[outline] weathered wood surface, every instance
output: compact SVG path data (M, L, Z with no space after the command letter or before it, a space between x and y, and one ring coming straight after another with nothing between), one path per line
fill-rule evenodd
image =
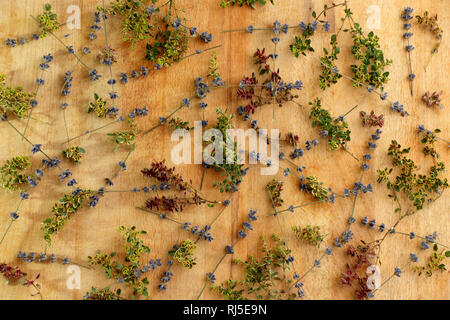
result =
M448 138L448 110L428 110L419 99L425 91L444 90L444 105L448 106L449 81L449 22L450 2L446 1L348 1L356 19L367 32L368 7L374 5L380 8L381 28L376 30L386 54L395 61L389 69L392 77L386 88L391 98L402 102L412 114L404 119L390 111L390 105L364 89L355 89L343 78L338 85L323 92L316 86L320 65L312 56L295 59L288 51L288 46L296 31L281 36L278 65L286 80L302 80L305 86L298 100L305 104L317 95L322 98L325 106L337 117L356 105L361 106L348 117L352 131L351 151L362 156L372 131L361 126L359 111L383 113L386 117L382 138L364 182L374 185L375 193L357 199L355 215L358 221L365 215L389 226L395 221L394 203L386 197L386 188L377 185L375 170L389 164L386 151L391 140L396 139L403 145L411 145L414 158L426 168L430 162L424 162L416 129L418 124L442 129L444 138ZM145 201L145 194L111 193L102 198L96 209L85 209L69 221L48 251L84 264L99 249L108 252L121 249L120 235L114 230L120 225L135 226L148 231L147 242L152 249L152 257L166 260L168 249L188 236L180 227L134 209ZM218 5L219 0L202 1L184 1L189 23L214 34L213 45L223 44L217 51L224 80L233 84L253 71L251 55L258 48L273 49L270 32L240 33L220 33L221 30L273 24L275 20L292 25L309 19L311 11L322 9L322 1L299 1L276 0L276 4L255 10L238 8L221 9ZM211 271L221 256L225 245L233 242L240 225L251 207L258 209L260 218L253 233L235 247L235 258L244 258L257 252L260 235L281 232L275 219L263 217L272 211L264 187L272 177L260 175L259 167L253 167L212 231L216 239L211 243L200 243L197 251L198 265L188 273L178 264L172 269L175 275L166 292L160 293L157 288L162 269L150 275L151 298L156 299L194 299L204 284L205 273ZM64 72L74 68L76 61L55 38L50 37L13 49L0 46L0 71L7 74L9 83L34 91L42 55L51 53L56 57L45 77L46 84L38 95L39 104L33 116L52 125L32 121L27 135L33 143L43 143L46 153L59 156L65 136L60 91ZM42 293L45 299L80 299L91 286L104 287L110 283L101 270L81 270L81 290L67 289L67 266L59 265L23 264L15 258L18 250L40 252L46 250L39 225L50 213L51 206L69 189L59 182L56 168L32 193L32 198L23 204L19 219L12 227L0 249L0 260L19 265L31 275L41 272ZM147 105L151 115L138 124L146 130L176 107L183 97L192 96L194 77L206 75L209 54L190 58L141 80L131 81L127 86L117 85L119 96L118 104L124 112ZM79 5L82 13L82 30L57 31L58 37L71 33L64 41L78 50L87 44L94 54L84 60L90 66L95 66L105 77L94 85L87 79L87 71L79 64L74 73L73 92L68 98L67 120L71 137L105 123L86 115L87 104L94 93L108 94L108 69L98 65L94 56L104 45L103 29L96 41L90 43L87 38L97 1L63 0L51 3L63 22L67 17L66 9L70 5ZM311 206L280 218L289 246L293 249L297 272L304 273L322 252L299 243L289 230L291 225L320 225L329 243L346 228L353 201L338 199L334 205ZM105 135L112 130L104 129L78 141L88 151L82 165L74 166L64 161L63 167L70 168L79 184L86 188L98 188L117 168L117 163L125 157L127 149L112 154L113 146ZM315 150L306 154L301 160L309 172L336 190L342 190L360 179L360 166L344 151L329 152L322 142ZM410 3L417 10L439 13L444 35L442 47L425 73L424 67L435 39L426 31L416 27L412 41L416 48L411 55L416 76L413 98L409 93L408 72L400 10ZM131 155L126 172L120 174L115 187L118 191L147 184L138 172L153 160L170 159L171 143L168 128L159 128L150 135L138 138L136 151ZM448 272L436 274L431 278L419 277L409 269L399 278L393 279L376 294L378 299L449 299ZM339 276L345 269L344 250L336 250L333 256L323 260L322 267L311 272L304 280L307 299L352 299L351 289L340 287ZM40 13L46 0L20 1L1 0L0 25L2 43L7 37L33 34L37 24L30 16ZM450 244L448 196L444 196L437 202L401 224L397 230L425 235L437 231L441 243ZM293 104L288 104L278 110L273 122L271 106L254 114L264 128L281 128L283 132L297 131L303 142L318 136L308 120L308 112ZM404 265L410 252L418 252L422 262L430 254L420 251L419 243L402 236L391 236L384 242L381 268L383 280L392 274L394 267ZM112 66L117 80L120 72L128 72L142 65L142 47L131 52L120 42L118 19L108 19L111 44L119 50L119 63ZM31 155L31 147L5 124L0 126L0 158L1 162L15 155ZM234 111L239 104L233 89L217 90L209 96L206 117L214 124L215 106L222 106ZM191 208L176 217L202 225L210 221L220 208ZM10 222L9 213L16 209L18 195L0 191L1 214L0 229L2 233ZM286 181L285 205L309 202L310 198L300 192L295 177L284 178L279 171L278 176ZM0 299L29 299L29 292L21 286L10 287L0 283ZM239 267L233 266L228 256L215 274L219 282L240 274ZM339 64L343 73L349 74L351 39L345 34ZM176 169L199 186L202 169L200 165L181 165ZM227 199L211 187L215 175L208 173L205 180L205 194L210 198ZM377 238L377 232L355 225L355 238L370 241ZM329 36L321 31L313 41L317 58L322 46L328 46ZM191 122L200 118L199 108L178 114ZM448 160L448 147L439 142L441 157ZM339 21L340 13L328 15L333 27ZM205 47L194 40L189 51ZM37 155L31 157L35 166L40 166L41 157ZM26 122L13 120L14 124L22 131ZM207 289L202 298L217 298ZM246 129L246 123L237 120L236 125Z

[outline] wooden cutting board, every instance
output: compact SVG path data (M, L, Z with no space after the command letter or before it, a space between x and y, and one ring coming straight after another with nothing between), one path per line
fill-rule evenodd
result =
M424 169L430 165L422 155L417 126L422 123L428 129L441 128L443 138L448 138L449 51L450 41L448 37L450 1L414 1L415 11L437 13L444 32L441 50L433 59L427 72L423 69L435 41L427 30L414 29L412 61L415 74L413 98L409 91L407 59L400 11L410 3L406 1L369 1L348 1L355 18L366 31L376 32L387 57L392 58L391 79L385 88L390 97L403 103L412 115L404 118L390 111L390 105L362 88L353 88L348 80L343 79L333 88L322 91L317 84L320 67L317 59L323 46L328 46L330 36L321 30L314 39L315 54L297 59L289 53L289 44L298 31L292 30L280 40L277 65L286 81L302 80L305 87L298 100L305 105L315 97L320 97L325 107L335 116L343 114L353 106L360 106L347 117L352 131L350 151L362 156L373 130L362 127L359 110L385 115L386 121L378 149L363 182L374 186L374 193L357 198L355 214L357 221L366 216L390 226L395 222L394 204L387 196L386 188L376 183L376 170L390 164L385 151L393 138L412 149L412 155ZM87 39L97 1L67 0L52 1L53 8L64 22L70 14L66 11L71 4L81 8L81 30L69 30L65 27L55 33L67 45L73 45L77 52L87 45L93 53L82 61L103 75L102 79L94 84L88 80L87 71L53 36L12 49L3 45L5 38L23 35L29 36L38 29L36 23L30 16L41 13L45 0L19 1L0 0L0 72L5 73L10 84L34 91L42 56L51 52L55 58L44 77L46 84L38 93L39 104L34 111L27 136L33 143L43 144L46 153L61 157L65 132L61 102L69 103L66 115L71 138L106 123L87 114L88 104L94 94L107 95L111 88L107 84L109 70L94 58L105 45L103 30L94 42ZM312 10L321 11L322 1L302 1L275 0L276 4L252 10L245 8L220 8L219 0L179 1L187 11L188 25L213 33L214 41L206 46L197 40L192 40L189 52L215 45L222 45L217 51L222 77L229 83L237 84L242 77L255 71L251 57L257 48L273 51L270 32L241 33L221 33L222 30L271 25L275 20L292 25L310 19ZM68 222L47 251L83 264L99 249L108 252L120 250L121 242L116 228L125 225L147 230L146 242L152 249L151 257L167 260L167 251L177 242L190 236L177 225L135 209L146 202L144 193L107 193L95 209L84 209ZM149 273L151 299L194 299L203 285L206 273L212 270L222 255L225 245L232 243L250 208L258 209L260 218L248 238L236 245L234 258L244 259L259 252L261 235L282 234L274 217L265 217L272 210L264 187L273 177L260 175L259 166L253 166L212 231L215 240L211 243L200 242L197 250L198 264L189 272L179 265L173 267L174 276L167 291L161 293L157 288L163 269ZM46 249L40 229L41 222L51 214L51 206L70 189L60 182L56 168L45 177L21 208L19 220L15 222L0 249L0 261L18 265L31 275L40 274L43 299L81 299L91 286L103 287L112 284L99 269L91 270L81 269L81 288L70 290L66 284L73 271L60 264L21 263L15 256L19 250L38 253ZM194 93L194 79L207 74L209 53L185 59L171 68L151 73L145 78L116 85L119 96L117 104L125 114L137 107L147 106L151 113L138 123L140 129L147 129L178 106L181 100ZM352 206L352 200L338 199L335 204L310 206L280 218L288 245L294 252L296 270L302 275L322 253L324 246L319 249L301 244L290 231L292 225L320 225L329 245L346 229ZM128 152L126 148L116 152L106 133L119 129L119 124L77 140L87 153L80 166L63 161L62 167L70 169L81 187L99 188ZM316 176L335 190L342 190L360 179L359 164L344 151L330 152L321 138L321 144L296 162L307 167L307 174ZM170 141L170 131L164 127L137 139L137 148L128 161L128 170L118 177L114 191L146 186L147 181L140 175L140 171L154 160L170 159L171 150L175 143ZM448 272L437 273L431 278L419 277L407 268L401 277L388 282L377 294L377 299L449 299ZM344 250L335 250L334 255L322 261L322 266L307 275L303 281L308 299L353 299L352 289L341 287L339 279L346 262ZM449 198L445 194L440 200L403 222L396 230L424 235L437 231L440 243L450 244ZM298 132L301 142L319 137L308 120L308 111L292 103L276 110L275 121L270 106L256 112L254 116L263 128ZM395 267L406 264L410 252L417 252L422 263L431 253L420 250L420 242L398 235L387 238L383 246L381 272L383 280L391 275ZM119 19L108 19L109 41L118 50L119 61L111 67L117 81L121 73L149 65L144 59L143 46L131 51L121 41ZM31 147L3 122L0 126L0 163L16 155L31 155ZM207 98L206 120L215 123L215 107L222 107L234 112L240 104L233 88L214 91ZM285 178L280 170L277 177L285 182L284 198L286 206L310 202L312 198L299 191L298 180L293 176ZM220 208L189 208L173 218L202 225L211 221ZM1 190L0 233L8 227L9 213L15 210L19 196ZM423 92L444 90L444 110L428 109L420 100ZM0 299L30 299L29 291L20 286L9 286L0 283ZM341 72L351 76L350 36L345 34L341 41L342 54L339 63ZM216 272L218 281L239 277L242 273L227 256ZM202 170L200 165L179 165L176 169L196 186L200 184ZM211 186L217 175L207 172L203 191L208 198L222 200L228 197ZM358 224L353 227L354 239L369 242L378 238L377 231L362 227ZM64 72L75 69L72 94L65 100L60 94ZM179 112L177 116L190 121L202 119L197 103L193 108ZM448 146L443 142L438 142L441 158L448 162ZM327 15L333 29L341 16L341 11ZM23 132L26 121L13 120L13 124ZM214 299L219 297L207 289L202 298ZM34 167L40 166L41 156L31 156ZM246 129L248 124L238 120L234 125Z

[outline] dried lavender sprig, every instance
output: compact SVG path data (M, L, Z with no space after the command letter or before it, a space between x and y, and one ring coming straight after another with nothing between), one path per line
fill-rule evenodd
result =
M267 215L267 217L278 215L282 213L288 212L293 212L293 210L305 207L310 205L322 203L327 201L325 200L319 200L299 205L292 205L288 208L287 209L279 210L275 213Z
M169 22L174 23L176 22L178 25L183 27L188 30L192 29L191 27L187 26L182 23L181 22L179 18L177 16L177 19L168 19L168 16L164 16L158 12L154 11L151 13L154 14L160 17ZM164 6L169 2L172 7L172 1L168 1L163 5L157 8L160 8ZM179 10L177 9L175 8L175 10ZM208 40L207 42L209 42Z
M443 244L435 241L432 242L440 246L444 247L448 249L450 249L450 246L446 245ZM410 234L397 231L395 231L395 234L398 234L406 236L411 237L411 232ZM414 237L421 238L419 239L425 240L429 240L429 238L417 235L414 234Z
M281 223L280 220L277 209L276 208L273 204L272 198L271 197L269 193L269 196L271 199L274 211L274 213L273 215L275 216L281 232L283 241L287 248L289 248L286 240L287 239L285 234ZM295 275L297 275L298 274L295 267L294 261L292 255L290 260L289 258L288 263L292 264L293 270ZM291 285L289 289L290 289L295 285L300 282L300 280L304 277L297 279L297 281Z
M409 14L413 12L413 10L411 7L407 7L402 11L401 18L405 21L404 25L404 29L407 30L403 35L403 36L407 41L406 51L407 51L408 58L409 76L408 76L410 83L410 88L411 96L413 96L413 81L415 77L414 73L413 75L412 67L411 52L414 48L410 43L410 37L414 34L408 31L411 27L411 24L407 22L412 19L414 18Z
M223 213L227 207L228 207L230 203L231 197L230 198L224 201L223 206L219 212L207 226L209 226L209 228L213 228L212 227L219 218ZM196 243L201 239L200 237L194 242Z
M105 40L105 48L109 48L108 34L107 29L107 25L105 17L103 17L104 28ZM114 79L113 78L112 64L108 64L110 73L110 79ZM102 0L102 7L103 15L105 15L105 2L106 1ZM114 93L114 81L111 81L112 93Z
M387 229L388 234L397 234L405 236L408 236L411 240L415 238L418 238L424 240L428 242L434 243L445 248L450 249L450 246L442 244L434 240L437 238L437 235L432 237L430 241L430 236L426 237L420 236L421 235L416 235L414 232L406 233L398 231L392 228L388 230ZM384 232L386 229L384 223L380 224L374 224L375 220L372 221L374 222L371 221L368 223L363 224L363 226L369 224L370 228L378 229L380 232ZM366 220L362 219L364 220L362 221L368 221Z
M28 255L27 256L26 252L19 251L17 258L23 259L22 260L22 261L30 263L34 262L38 262L41 263L45 261L47 261L51 263L58 262L67 265L71 264L72 265L76 265L83 268L91 270L92 269L94 269L90 266L86 266L79 263L74 262L70 259L67 257L64 258L58 257L54 254L51 254L48 258L46 253L42 252L40 253L39 258L40 259L36 260L35 253L30 251Z
M6 122L13 128L16 133L17 133L28 143L32 146L34 147L35 145L27 138L5 117L4 120ZM37 151L38 151L44 155L47 159L52 160L46 153L39 148Z
M70 138L69 135L67 122L66 117L66 108L63 108L63 119L65 127L66 136L67 140L66 142L69 147L70 145L70 140L69 142Z
M117 119L109 123L94 129L90 130L88 130L84 133L75 137L69 139L61 144L65 144L73 141L80 138L93 133L95 132L103 129L118 122L120 122L123 120L120 118Z
M189 230L188 226L192 224L186 222L184 223L182 222L167 216L166 214L155 211L147 208L141 207L136 207L137 209L154 215L159 217L162 220L167 220L179 225L182 226L184 230L189 231ZM199 235L195 242L193 243L197 244L203 237ZM210 229L212 226L214 222L210 223L212 224L207 225ZM221 210L218 216L220 216L224 209L222 210ZM192 232L193 235L198 235L198 233L196 233Z
M275 120L276 104L276 99L277 87L277 83L275 80L275 85L273 91L273 111L272 118L273 122ZM274 41L274 39L278 39L279 41L279 38L275 38L271 40L274 42L274 46L273 63L273 72L276 72L276 66L277 52L276 54L277 46L278 41Z
M224 260L228 253L225 253L219 260L218 262L213 269L214 270L210 273L214 274L217 270L218 268ZM200 292L196 298L195 300L199 300L207 286L207 282L205 282ZM234 249L235 245L242 239L240 238L238 239L236 239L230 247L232 249Z
M27 116L28 117L25 128L23 132L23 136L22 141L23 141L27 131L29 124L33 111L34 108L31 108L30 111ZM44 84L40 84L38 83L34 96L36 100L40 87ZM39 78L41 80L46 69L44 68L42 68L41 74ZM51 60L53 60L53 58L50 54L47 56L51 57ZM44 61L46 61L47 61L45 57L44 55ZM43 62L45 63L47 62Z
M197 50L193 53L180 58L180 61L191 57L197 55L207 52L211 50L218 49L216 48L222 47L222 45L218 45L213 47L212 47L202 50ZM128 75L125 73L122 74L122 79L124 79L124 82L121 82L125 84L128 82ZM154 67L153 70L159 70L162 68L158 67ZM141 69L143 68L142 66Z
M325 252L320 258L315 260L314 263L314 265L309 268L303 275L303 276L300 277L299 281L305 277L306 277L306 275L310 273L313 269L319 267L320 265L320 263L324 257L328 256L327 255Z
M143 132L142 135L146 135L163 125L167 123L174 115L184 107L189 108L190 108L190 104L192 99L200 98L196 95L188 98L184 98L179 107L172 111L168 116L164 117L160 117L160 119L159 123L146 131ZM224 85L215 85L210 88L210 90L212 90L227 87Z
M244 233L246 232L239 231L238 234L238 239L235 240L232 244L233 245L227 245L225 250L225 254L221 257L211 273L210 274L214 275L214 274L227 255L232 254L234 253L234 249L235 245L241 240L243 239L248 235ZM248 221L253 222L257 220L258 219L256 215L257 211L257 210L250 209L250 213L248 215ZM206 287L207 283L208 282L205 282L200 292L196 298L196 300L199 300L203 293Z
M7 228L2 237L0 241L0 245L1 245L10 229L13 223L18 219L12 216L11 215L11 219L10 223ZM14 213L17 215L20 209L20 207L23 201L23 198L21 197L18 204L16 209Z
M231 197L226 200L225 200L223 204L224 204L224 205L221 210L220 210L218 214L209 224L209 226L211 226L212 228L212 226L218 219L222 214L226 208L227 207L228 207L230 203Z
M136 148L136 144L133 144L130 150L124 160L120 161L119 164L119 168L114 174L111 180L113 180L118 176L121 171L125 171L126 169L126 164L128 160L131 155L135 150Z
M183 60L193 56L198 55L202 53L206 52L222 47L222 45L217 45L206 49L200 50L196 50L195 52L182 57L180 60Z
M251 26L251 32L250 32L248 27L243 29L239 29L225 30L221 32L223 33L244 31L250 33L254 31L273 31L273 27L255 27ZM342 6L346 5L346 0L345 2L334 4L321 11L316 17L314 21L318 21L321 16L327 11L336 7ZM288 26L288 29L297 29L301 27L299 25L295 25L293 26Z
M166 220L170 221L179 225L184 225L184 223L176 220L172 218L166 216L168 215L164 214L163 214L153 210L151 210L147 208L141 207L136 207L136 209L149 213L150 213L159 217L164 220Z
M355 195L353 203L352 208L351 214L349 220L350 222L353 218L354 220L354 215L356 206L356 202L357 198L360 193L359 192ZM361 174L361 176L359 182L360 183L362 183L363 178L364 174L364 169Z
M71 48L68 46L58 37L51 31L48 31L49 35L50 34L67 49L69 50ZM82 62L80 57L74 52L69 52L89 71L92 70L83 62ZM39 20L33 16L31 15L30 15L35 21L39 23Z
M376 292L379 290L395 276L400 277L401 269L403 269L410 265L413 261L411 260L409 260L408 263L404 264L401 268L397 268L396 266L394 273L388 277L385 281L383 281L379 287L371 292L371 297L373 297L375 292ZM400 273L397 271L400 270Z
M154 130L165 124L169 120L179 111L184 107L188 107L186 104L182 103L181 105L174 110L167 116L160 119L159 123L148 130L143 132L142 135L144 135L144 136L148 134ZM191 100L197 97L198 96L193 96L189 98L187 99L190 100Z

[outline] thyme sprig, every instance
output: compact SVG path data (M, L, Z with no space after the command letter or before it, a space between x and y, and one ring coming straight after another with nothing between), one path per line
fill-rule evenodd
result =
M256 9L256 4L261 4L259 5L264 6L267 2L267 0L221 0L220 5L223 9L224 8L237 5L241 7L246 6L253 8L251 9ZM274 0L269 0L272 5L274 5Z
M300 240L308 243L314 246L319 247L324 240L324 236L321 234L320 230L320 226L312 226L308 225L304 227L298 226L292 226L291 228L296 237Z
M80 164L81 164L81 160L86 152L85 149L78 146L74 146L68 148L63 151L63 155L69 160L75 163Z
M228 137L229 133L226 131L232 128L232 121L234 117L234 114L228 115L218 107L215 112L218 114L216 126L214 128L220 131L223 137L222 141L217 141L222 149L222 157L225 157L227 160L216 158L219 156L215 154L207 155L209 156L205 161L208 167L220 172L224 177L222 181L214 181L213 186L218 188L221 193L226 192L232 192L236 191L246 173L244 166L240 160L240 155L237 149L237 142L233 141L231 145L228 145L226 141L231 141ZM228 160L232 159L232 161L228 161Z
M425 66L425 70L426 72L428 66L431 61L432 57L438 52L441 45L443 34L443 30L438 24L438 18L437 14L433 16L428 13L430 12L426 11L421 15L416 15L416 20L418 24L422 25L430 30L432 34L434 34L438 42L437 43L434 47L431 52L431 56L429 60Z
M24 91L22 87L18 87L14 89L10 86L6 86L6 77L4 74L0 74L0 114L4 117L8 117L12 115L20 119L25 117L29 112L31 108L31 101L35 98L35 94Z
M281 197L281 193L283 189L283 183L282 181L278 181L274 178L268 185L267 183L266 189L268 190L270 199L271 199L272 205L274 208L279 207L281 207L284 202L284 201Z
M439 251L439 246L435 243L433 246L433 250L431 254L428 259L426 264L421 266L417 266L417 265L413 267L413 271L417 273L420 277L423 273L428 277L432 276L434 272L438 271L443 272L447 270L446 267L445 260L450 257L450 252L448 249L447 251L443 250Z
M328 139L328 143L331 151L333 151L340 147L345 147L346 143L351 140L349 127L348 123L341 118L335 118L333 119L328 111L322 107L321 99L317 98L308 104L311 106L310 118L312 121L312 127L317 127L321 130L320 134Z
M354 56L359 62L359 64L354 64L350 66L354 74L353 79L354 77L353 87L359 87L363 83L378 89L384 90L384 85L389 81L389 72L384 70L386 67L392 64L392 59L386 59L379 43L379 37L374 32L370 32L365 36L362 29L358 23L354 23L352 31L353 45L351 50Z
M213 290L228 300L245 300L249 299L268 300L274 299L279 300L291 300L296 298L296 294L290 291L292 281L286 274L290 269L288 258L290 255L291 251L281 239L276 234L272 234L270 244L264 235L261 237L262 241L261 258L259 259L252 255L246 260L233 259L233 263L243 268L246 272L243 280L236 280L230 279L220 285L212 286Z
M43 221L41 228L44 238L49 246L52 242L52 237L62 230L67 221L71 219L73 215L80 211L83 207L83 203L89 199L92 207L97 202L99 193L97 191L89 190L76 189L73 193L64 195L58 202L53 205L52 210L53 215Z
M393 192L391 196L397 203L400 199L399 194L404 196L416 210L421 210L425 204L435 201L435 194L441 195L444 190L448 188L448 182L446 178L440 178L439 174L445 170L445 163L437 161L435 165L431 166L429 174L427 175L417 173L418 167L415 162L406 156L410 152L410 148L402 148L397 141L393 140L388 150L388 154L392 159L392 164L400 170L400 173L392 179L390 176L395 168L386 168L381 170L377 170L378 174L378 183L386 183L387 188ZM424 151L426 155L430 155L437 159L437 154L434 149L431 136L430 135L422 140L426 145ZM402 210L400 204L395 212L399 212ZM413 212L408 211L410 215Z
M97 117L101 118L105 118L108 116L112 116L111 109L112 108L107 107L107 101L102 98L96 93L94 93L94 100L93 102L89 102L89 107L87 111L89 114L94 113Z
M111 137L113 141L116 145L114 152L118 151L120 146L123 145L127 145L129 146L134 144L135 143L135 139L138 134L140 131L138 130L136 121L132 118L128 118L126 122L129 128L129 130L124 130L112 133L108 133L107 135Z
M316 177L312 176L307 176L309 177L303 177L300 184L300 189L305 191L309 193L315 198L320 201L328 201L329 197L329 191L323 186L323 182L320 182Z
M24 187L28 182L28 178L33 178L33 174L28 172L31 166L31 162L28 157L24 156L16 156L11 159L6 161L4 165L0 167L1 181L3 188L10 191L24 191Z
M107 288L100 289L93 287L92 287L90 291L85 294L84 299L86 300L109 301L122 300L121 294L122 292L120 288L114 289L116 290L111 290L110 287L105 287Z
M189 43L189 39L187 31L185 28L174 27L170 24L165 24L165 30L161 30L156 34L154 43L146 45L146 59L153 62L162 67L168 67L181 60L187 51Z
M197 264L195 255L196 245L188 239L188 240L183 241L180 245L175 245L169 252L169 256L173 257L175 260L179 262L184 266L186 270L189 270L193 268L193 266Z
M149 283L147 277L142 277L142 274L148 271L151 266L146 265L142 267L140 261L142 256L150 253L150 249L139 237L148 233L145 231L138 231L135 226L131 227L122 226L117 229L122 236L124 242L123 250L125 254L124 262L119 262L116 257L117 253L115 252L108 254L103 253L99 250L94 257L88 256L89 264L93 266L100 265L104 271L108 279L115 279L120 283L124 283L133 289L132 299L142 296L148 299L149 295L147 287ZM114 300L118 299L121 293L116 290L113 294L108 290L101 292L100 298L105 298L105 296ZM156 267L155 263L151 260L150 265ZM89 294L88 298L93 297Z
M57 14L56 14L51 11L52 7L49 3L46 3L44 7L45 11L40 15L39 14L37 18L40 24L41 31L40 38L45 38L48 34L57 30L61 27L57 19Z

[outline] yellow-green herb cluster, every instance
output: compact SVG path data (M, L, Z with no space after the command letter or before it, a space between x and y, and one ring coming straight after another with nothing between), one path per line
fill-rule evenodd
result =
M35 97L35 94L24 91L22 87L18 87L14 89L10 86L6 86L6 77L4 74L0 74L0 116L9 117L7 116L13 115L19 118L23 118L27 114L31 107L30 101Z
M94 95L94 102L90 102L89 105L88 112L89 114L94 113L100 118L106 118L109 112L109 108L107 106L107 102L103 99L96 93Z
M45 9L44 13L38 16L38 20L40 24L41 31L40 38L44 38L48 35L47 34L55 31L59 29L60 25L57 19L57 15L51 11L51 5L47 3L46 5L45 3Z
M82 163L80 162L82 158L86 152L85 149L82 148L78 146L74 146L68 148L63 151L63 155L68 159L78 164Z
M303 177L301 183L301 190L304 190L310 193L314 197L318 200L323 201L327 201L328 199L328 190L323 186L323 182L320 182L316 177L312 176L307 176L309 177Z
M13 158L10 160L6 160L5 164L0 168L1 178L2 187L7 190L14 191L23 190L29 176L32 177L32 175L26 173L27 169L31 168L31 163L28 157L18 156Z
M231 6L237 5L241 7L246 6L256 9L256 4L259 4L263 6L267 3L267 0L221 0L220 5L223 9L224 8ZM274 4L274 0L269 0L272 5Z
M61 230L62 230L66 222L71 219L73 215L82 209L83 202L87 199L95 195L98 192L91 190L83 190L79 189L75 192L68 194L64 195L58 202L53 205L52 209L53 215L50 217L44 220L41 229L44 235L44 240L46 240L48 244L51 244L52 236L56 234Z
M448 179L439 175L445 170L445 165L443 162L435 161L435 164L430 167L428 174L422 174L418 173L418 167L413 160L405 156L410 153L410 148L402 148L397 141L393 140L390 145L388 150L388 154L392 159L393 168L387 168L377 171L378 175L378 183L384 182L389 190L393 191L394 200L400 201L400 195L403 195L405 201L409 202L416 210L421 210L426 203L432 202L439 197L448 187ZM425 152L438 159L433 147L431 147L432 143L425 138L424 143L426 143ZM395 167L399 172L394 178L390 178Z
M320 244L323 242L324 238L321 233L320 231L320 227L318 226L312 226L308 225L304 227L298 226L291 226L292 230L298 239L308 243L314 246L320 247Z
M146 45L146 59L156 63L163 67L169 67L174 63L180 61L188 48L189 40L186 29L181 27L175 28L167 24L167 29L158 33L155 38L155 42Z
M309 118L312 120L312 128L316 127L320 129L320 134L325 137L327 137L330 150L333 151L340 147L343 147L351 140L349 126L347 122L340 118L332 118L328 110L324 109L319 98L317 98L308 104L311 106L311 110Z
M169 253L170 257L171 256L179 262L188 270L192 269L193 266L196 265L196 259L194 255L196 249L196 245L188 239L183 242L178 246L175 246Z
M440 252L437 244L433 244L433 251L430 256L426 265L422 266L414 266L413 271L417 273L420 277L423 273L424 274L429 277L433 276L433 272L440 271L442 272L447 271L445 263L445 260L450 257L450 251L443 250Z
M128 145L132 145L134 142L136 137L139 132L138 128L137 130L137 125L134 119L130 118L126 120L130 128L130 130L116 132L114 133L109 133L108 136L112 137L113 142L117 145L114 151L118 151L119 147L124 144Z

